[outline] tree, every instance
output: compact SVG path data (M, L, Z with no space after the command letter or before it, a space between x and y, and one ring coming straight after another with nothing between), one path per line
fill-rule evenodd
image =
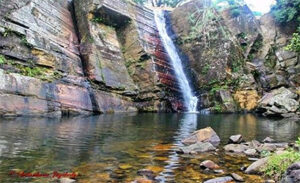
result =
M300 0L276 0L277 4L272 7L271 12L275 18L276 21L281 24L285 24L291 22L293 22L297 24L298 27L300 23Z

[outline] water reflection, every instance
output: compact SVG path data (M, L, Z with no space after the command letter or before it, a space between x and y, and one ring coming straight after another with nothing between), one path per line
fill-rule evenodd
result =
M168 158L167 164L164 168L164 170L157 179L161 181L162 182L164 182L168 180L174 180L174 175L175 177L174 170L177 169L179 165L180 167L179 161L179 157L177 153L176 154L176 149L183 146L182 141L182 139L184 139L190 135L190 134L196 130L197 126L197 114L193 113L185 113L183 117L180 121L180 126L175 135L174 140L174 147L170 153L169 157Z
M42 118L32 118L0 119L0 180L6 182L13 182L18 181L7 175L10 169L19 169L29 171L38 171L42 172L53 171L65 171L69 172L77 169L86 170L85 178L89 180L93 178L98 173L104 174L112 180L122 182L133 179L137 176L137 170L150 167L158 172L162 172L159 176L164 180L175 179L174 172L182 170L178 168L183 166L182 159L174 152L174 148L182 145L180 141L195 130L211 126L221 138L223 144L227 143L228 136L240 133L248 140L256 139L261 141L267 136L279 141L285 141L290 142L295 140L300 134L300 125L298 121L280 120L272 120L258 117L252 114L242 115L222 115L188 114L117 114L113 115L106 115L83 117L54 119ZM128 170L124 170L120 169L120 164L128 164L133 167ZM19 182L30 181L21 179Z

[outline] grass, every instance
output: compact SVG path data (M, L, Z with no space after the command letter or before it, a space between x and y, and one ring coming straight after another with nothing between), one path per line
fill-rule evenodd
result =
M264 174L267 176L275 178L276 180L280 180L286 171L289 166L294 163L298 161L300 161L300 152L297 150L293 149L289 149L280 154L272 154L269 158L265 168L263 170ZM299 148L300 146L300 136L296 142L296 144Z

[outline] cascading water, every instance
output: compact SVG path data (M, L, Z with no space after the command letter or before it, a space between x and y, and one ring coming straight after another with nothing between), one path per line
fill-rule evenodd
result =
M192 90L190 86L187 78L184 72L182 62L177 51L175 46L172 40L169 36L167 31L166 20L164 15L164 11L160 10L154 10L155 20L159 33L160 36L164 46L170 58L172 66L175 71L175 74L179 83L180 89L183 95L184 102L186 109L187 107L188 112L197 112L197 107L198 99L197 97L193 95Z

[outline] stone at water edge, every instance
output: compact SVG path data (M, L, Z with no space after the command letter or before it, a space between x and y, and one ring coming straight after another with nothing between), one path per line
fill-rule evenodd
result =
M256 161L249 166L245 171L245 173L250 174L257 174L261 173L261 169L264 168L269 158L267 157L265 158L263 158Z
M243 138L241 134L237 134L239 135L234 135L230 136L229 141L229 143L233 143L238 144L242 142L243 140Z
M229 145L224 146L224 150L228 152L237 153L242 153L247 150L248 150L249 147L245 145L241 144L227 144Z
M207 168L212 169L216 169L220 168L217 164L210 160L205 160L207 161L204 161L200 163L200 167L204 169Z
M245 153L245 154L249 156L253 156L257 155L257 153L256 149L249 149L243 152Z
M218 135L216 133L211 127L206 127L208 128L201 129L196 131L190 136L182 141L183 144L188 145L194 144L198 142L208 142L215 146L215 147L219 145L220 141L220 139Z
M199 153L207 152L211 151L215 151L216 149L212 144L208 142L202 143L203 142L199 142L194 144L193 144L189 146L183 147L181 147L179 151L176 152L179 154L183 153L186 154L191 154L192 152Z
M297 162L289 166L284 175L284 176L280 182L281 183L295 183L300 182L300 161L298 162Z
M275 141L275 140L269 137L267 137L262 141L265 143L274 143Z
M233 179L239 182L244 182L243 176L242 178L240 175L239 175L235 173L231 173L230 175L231 175Z
M225 183L231 181L233 181L233 178L230 176L225 176L227 177L222 177L211 179L203 182L206 183Z

